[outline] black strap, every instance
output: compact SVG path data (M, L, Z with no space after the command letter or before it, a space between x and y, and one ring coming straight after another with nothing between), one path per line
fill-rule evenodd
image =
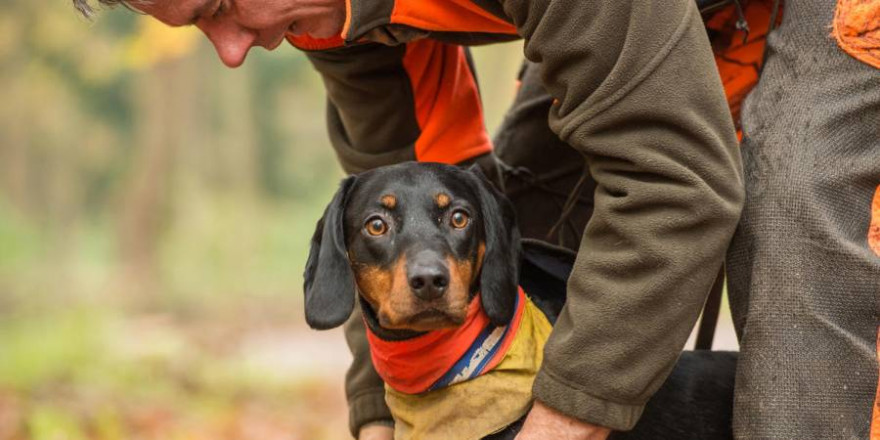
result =
M725 270L723 264L711 289L704 307L697 334L695 346L695 350L711 350L719 314L725 277Z
M496 162L501 176L501 188L508 197L512 197L521 191L529 189L537 189L546 192L550 200L554 202L560 212L559 218L551 227L543 240L561 247L567 247L564 232L568 231L577 240L583 235L583 229L578 227L571 217L575 207L579 204L585 203L580 197L583 191L584 185L590 177L588 164L584 158L583 174L573 188L568 193L551 187L546 183L570 171L564 169L562 173L545 173L540 176L536 175L529 169L525 167L513 167L496 158ZM507 188L506 181L511 178L515 178L525 184L517 189Z

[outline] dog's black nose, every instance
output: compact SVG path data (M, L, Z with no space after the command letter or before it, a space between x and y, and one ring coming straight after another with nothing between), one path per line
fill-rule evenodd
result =
M438 298L443 295L449 283L449 277L445 268L438 268L425 268L410 275L409 282L411 288L414 294L419 298L425 300L429 300Z
M413 293L419 298L423 300L429 300L438 298L443 295L449 284L449 271L442 259L422 256L421 255L411 262L408 268L407 273L409 284Z

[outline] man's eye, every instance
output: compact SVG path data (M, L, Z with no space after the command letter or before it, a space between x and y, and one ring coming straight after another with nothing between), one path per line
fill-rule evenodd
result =
M213 12L212 14L212 18L215 19L219 18L227 9L227 6L225 2L221 0L222 1L218 1L217 6Z

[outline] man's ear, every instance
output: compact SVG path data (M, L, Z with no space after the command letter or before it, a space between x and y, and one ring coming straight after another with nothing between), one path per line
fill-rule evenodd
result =
M506 325L512 319L518 287L520 256L521 256L520 237L513 205L504 195L493 186L477 166L472 166L467 170L472 174L480 201L483 226L486 242L486 249L483 259L480 280L480 292L483 308L494 325Z
M356 180L356 176L350 176L341 182L340 187L327 207L322 218L318 222L312 240L304 274L305 315L308 325L315 329L328 329L336 327L344 323L353 311L356 289L353 273L349 263L346 251L343 226L344 210L350 191Z

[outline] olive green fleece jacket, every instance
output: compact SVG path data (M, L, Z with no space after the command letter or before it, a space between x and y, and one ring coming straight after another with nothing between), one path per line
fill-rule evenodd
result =
M568 300L546 346L544 363L534 383L534 394L541 402L581 420L619 430L629 429L637 422L647 401L670 373L704 303L740 214L744 197L740 158L734 130L701 18L692 0L618 0L436 0L425 4L451 4L448 10L477 15L452 24L438 11L428 11L440 21L406 19L406 14L419 0L349 0L343 48L292 42L305 50L324 79L328 93L328 116L331 139L345 169L351 172L406 160L420 159L419 144L428 124L420 115L417 86L406 60L409 45L428 38L450 44L473 44L523 37L525 57L541 66L545 88L557 100L549 115L549 125L561 139L584 154L597 185L593 216L586 228L575 267L568 284ZM353 434L366 423L390 419L381 382L372 367L360 317L353 317L345 332L355 358L346 383ZM486 32L474 26L486 22Z

